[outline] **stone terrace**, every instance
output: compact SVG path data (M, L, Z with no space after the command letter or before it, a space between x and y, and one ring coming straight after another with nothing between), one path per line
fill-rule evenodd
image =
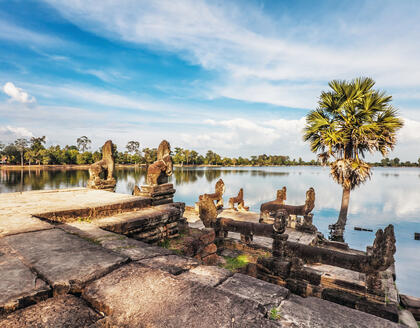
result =
M36 218L31 214L49 213L74 209L89 209L112 205L117 212L121 210L117 204L141 199L137 197L94 190L73 189L62 191L27 192L20 194L0 194L0 327L265 327L399 327L399 325L365 313L312 297L302 298L291 294L287 289L241 274L235 274L222 268L201 265L194 259L173 254L169 250L147 244L120 234L104 230L94 223L77 221L64 223L52 223Z

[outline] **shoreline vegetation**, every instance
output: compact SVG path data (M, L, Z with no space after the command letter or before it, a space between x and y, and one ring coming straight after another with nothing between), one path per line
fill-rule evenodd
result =
M91 164L55 164L39 165L35 164L22 166L18 164L12 165L4 164L0 164L0 170L88 170ZM315 167L324 166L318 163L316 164L298 164L276 165L229 165L207 164L199 164L201 165L193 164L174 164L174 167L183 168L223 168L232 167L236 168L247 167L280 167L303 166L317 166ZM373 167L400 168L420 168L420 165L397 165L399 166L393 165L386 166L382 165L376 165L374 163L370 165ZM148 164L116 164L116 168L139 168L146 169Z
M63 147L56 145L45 147L46 136L29 138L29 140L21 138L7 145L0 142L0 169L42 168L59 169L65 168L72 169L88 169L90 164L98 161L102 158L101 149L94 151L89 151L91 142L85 135L77 139L77 145L67 145ZM263 154L247 157L224 157L209 149L204 156L196 151L179 147L175 147L172 153L172 159L175 166L188 167L240 167L249 166L253 167L274 166L318 166L322 163L318 160L305 161L300 158L296 159L283 155L271 155ZM117 167L145 167L155 161L157 157L157 148L146 148L140 149L139 141L128 141L125 151L120 151L115 147L113 151ZM368 164L374 167L420 167L420 157L417 162L403 162L398 158L385 158L378 162Z

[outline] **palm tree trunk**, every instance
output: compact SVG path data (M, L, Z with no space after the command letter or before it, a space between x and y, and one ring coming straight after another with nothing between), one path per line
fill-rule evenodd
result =
M343 188L342 198L341 207L338 219L336 224L344 229L345 225L346 225L348 209L350 196L350 189L348 188Z
M330 239L334 241L344 242L344 232L347 219L348 208L350 196L350 189L348 188L343 188L341 207L338 219L336 223L329 226L330 230L331 228Z

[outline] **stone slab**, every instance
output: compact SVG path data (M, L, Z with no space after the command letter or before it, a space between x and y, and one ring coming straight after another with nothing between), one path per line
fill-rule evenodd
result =
M10 312L27 305L35 303L48 297L51 291L50 287L18 259L10 250L6 250L4 245L0 245L0 314Z
M295 295L292 295L278 307L278 312L280 316L279 322L287 327L312 328L348 328L352 327L363 328L394 328L398 327L402 328L402 326L387 320L362 312L320 299L312 297L303 298Z
M178 275L199 265L199 263L197 260L187 257L175 255L169 255L165 256L160 256L141 260L138 262L151 268L159 269L171 273L169 274Z
M19 233L49 229L53 227L49 224L31 216L36 215L43 217L51 217L52 213L66 211L74 214L76 210L82 211L78 214L85 214L91 212L92 208L115 204L131 202L134 199L139 199L142 197L134 197L130 195L114 193L101 190L95 190L83 188L73 188L71 189L32 191L9 193L0 193L0 237ZM146 202L151 203L150 199L146 199Z
M21 233L50 229L54 228L54 226L37 218L33 217L30 215L18 215L8 216L0 216L0 237Z
M164 248L150 245L146 243L115 233L104 230L91 223L83 222L75 222L59 225L58 228L70 233L75 234L83 238L91 240L96 243L109 250L129 258L134 261L153 257L157 256L170 255L174 252Z
M51 298L42 302L17 311L2 318L0 316L0 327L5 328L28 327L50 328L69 327L92 327L103 317L87 306L87 304L83 300L72 295L64 295L59 297Z
M205 285L214 287L220 284L233 275L231 271L220 267L214 266L210 266L200 265L194 268L177 276L180 279L184 279L192 282L196 282Z
M272 308L277 306L290 295L290 291L286 288L263 281L240 273L236 273L216 288L238 296L243 298L253 300L265 308L267 312Z
M124 266L103 277L87 286L82 295L93 307L107 315L108 324L113 327L161 327L170 328L187 327L191 328L216 327L226 328L239 327L279 327L265 317L258 308L258 303L232 295L216 289L176 278L160 270L147 268L134 263Z
M17 252L24 262L34 270L46 281L52 286L55 294L60 294L70 292L80 292L84 285L88 282L98 278L112 270L128 260L126 257L120 256L103 248L97 244L74 235L65 232L59 229L47 230L3 237L4 239L13 250Z

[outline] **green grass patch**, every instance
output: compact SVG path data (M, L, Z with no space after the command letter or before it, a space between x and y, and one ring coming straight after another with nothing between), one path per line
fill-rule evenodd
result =
M420 321L416 323L418 324L418 328L420 328Z
M91 223L92 221L93 220L89 217L78 217L77 220L79 222L84 222Z
M269 312L269 319L272 320L277 320L281 319L281 315L279 310L276 308L272 308Z
M225 257L226 263L223 267L229 270L234 272L238 270L239 269L246 267L246 266L249 262L247 255L243 254L241 254L235 258L229 257Z
M164 239L166 240L163 240L157 243L159 244L156 244L160 247L162 247L168 249L170 248L170 241L168 239Z

